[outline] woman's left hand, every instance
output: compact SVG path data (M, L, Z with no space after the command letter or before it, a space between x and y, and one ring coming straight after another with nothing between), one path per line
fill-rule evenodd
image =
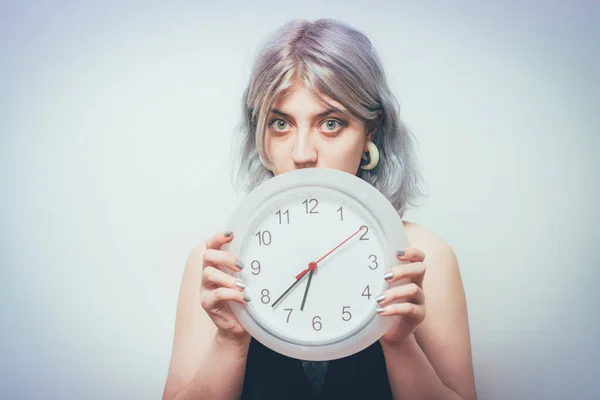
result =
M390 283L406 279L410 282L386 290L383 294L383 299L378 302L378 314L395 319L393 324L380 339L383 344L393 345L401 342L413 333L424 319L426 314L425 305L425 297L422 286L426 268L424 264L425 254L421 250L414 248L404 248L404 255L397 255L398 259L407 263L398 265L389 270L387 275L392 277L386 280Z

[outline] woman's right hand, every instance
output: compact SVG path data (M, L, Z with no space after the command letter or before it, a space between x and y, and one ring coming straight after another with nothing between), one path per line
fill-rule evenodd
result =
M233 239L233 232L219 233L207 240L205 250L203 254L201 294L201 305L218 328L217 334L228 339L241 340L247 339L249 335L233 313L227 301L235 301L245 305L250 299L248 294L244 292L245 287L241 281L224 272L221 268L227 268L236 272L241 271L244 265L232 254L220 248Z

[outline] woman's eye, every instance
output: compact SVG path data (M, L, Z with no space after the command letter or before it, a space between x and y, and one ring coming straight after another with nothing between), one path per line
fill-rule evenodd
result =
M289 129L287 122L283 120L279 119L275 119L270 122L270 124L271 128L277 132L281 132L285 131Z
M323 122L322 126L325 131L328 132L334 132L340 128L342 124L338 121L334 120L328 120L324 122Z

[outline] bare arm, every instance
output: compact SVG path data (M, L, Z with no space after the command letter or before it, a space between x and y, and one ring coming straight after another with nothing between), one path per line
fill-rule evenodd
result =
M241 394L243 384L249 341L243 343L233 342L217 333L208 348L192 380L172 399L177 400L206 399L238 399Z
M466 300L458 265L453 249L443 241L424 228L412 224L408 230L412 246L422 249L426 255L426 271L423 282L423 289L425 296L426 317L414 333L398 345L388 346L382 343L392 391L396 399L457 399L476 400Z
M162 400L207 399L236 399L240 397L242 389L250 336L240 329L239 324L226 304L227 300L240 300L243 296L239 289L231 288L232 278L216 268L206 267L209 253L213 258L222 257L218 264L225 264L231 261L222 259L231 255L216 250L232 238L226 238L221 234L210 240L206 244L202 243L192 250L185 265L178 301L172 355ZM219 324L223 329L218 329L205 308L218 317ZM204 274L206 282L201 282ZM209 277L212 284L208 286Z

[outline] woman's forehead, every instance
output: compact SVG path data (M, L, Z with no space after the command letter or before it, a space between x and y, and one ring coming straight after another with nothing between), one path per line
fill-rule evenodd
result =
M347 114L349 113L342 104L319 91L311 91L304 85L295 84L276 98L270 110L271 112L276 111L290 115L317 115L329 111L335 111Z

